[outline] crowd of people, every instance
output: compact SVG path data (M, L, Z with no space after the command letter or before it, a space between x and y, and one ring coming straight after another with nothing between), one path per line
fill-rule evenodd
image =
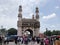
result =
M51 38L46 38L34 37L30 38L28 37L24 37L22 38L17 38L19 39L15 41L17 42L21 42L23 45L23 43L27 45L29 42L33 42L33 45L36 41L38 43L36 44L45 45L53 45L54 40Z
M15 44L19 43L20 41L22 45L23 43L27 45L28 45L29 42L33 42L33 45L36 41L38 43L36 44L45 45L53 45L55 40L58 38L55 39L51 38L42 38L38 37L34 36L36 37L19 37L15 38L14 42L15 40ZM0 37L0 45L2 45L1 42L2 44L2 40L4 42L2 37Z

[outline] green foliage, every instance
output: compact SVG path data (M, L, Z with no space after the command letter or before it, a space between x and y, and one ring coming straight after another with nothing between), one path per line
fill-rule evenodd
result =
M51 36L51 31L50 30L46 30L44 33L45 35L50 36Z
M52 35L60 35L60 31L56 30L58 31L53 30L52 33Z
M2 29L0 29L0 33L3 35L6 35L6 29L4 28Z
M4 28L2 29L0 29L1 32L3 33L7 30Z
M47 30L43 33L48 36L55 35L60 35L60 31L56 30L50 31L51 30Z
M17 30L15 28L12 28L8 29L8 35L17 35Z

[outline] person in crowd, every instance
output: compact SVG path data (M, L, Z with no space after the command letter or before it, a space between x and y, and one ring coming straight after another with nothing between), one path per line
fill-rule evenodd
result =
M23 44L23 38L21 36L20 41L21 39L21 44Z
M40 37L37 37L36 40L39 45L40 42Z
M0 45L2 45L2 37L0 35Z
M36 41L36 37L32 37L32 40L34 44Z
M53 38L51 38L50 41L50 45L53 45Z
M27 45L28 45L28 41L27 37L24 37L24 44Z
M44 39L41 39L41 41L40 45L44 45Z
M60 45L60 41L58 37L57 36L54 44L55 45Z
M28 37L28 42L31 42L31 37Z
M15 44L17 45L17 40L18 38L16 36L15 40Z
M49 39L47 37L44 42L45 42L45 45L49 45Z

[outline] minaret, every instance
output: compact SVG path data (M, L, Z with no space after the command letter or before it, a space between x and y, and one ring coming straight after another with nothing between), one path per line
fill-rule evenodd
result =
M37 6L36 8L36 12L35 10L36 16L36 20L39 21L39 11Z
M34 19L34 13L32 16L32 19Z
M19 22L22 18L22 6L19 6L19 11L18 18Z
M18 28L18 34L16 35L21 36L22 36L22 6L19 6L19 9L18 20L17 24Z
M37 22L39 22L39 10L37 6L36 8L36 12L35 10L36 16L35 15ZM36 36L39 36L39 32L40 28L36 28L35 31L36 32Z

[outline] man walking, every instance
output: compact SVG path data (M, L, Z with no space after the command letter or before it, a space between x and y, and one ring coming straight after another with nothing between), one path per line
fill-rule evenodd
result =
M2 45L2 37L0 35L0 45Z

